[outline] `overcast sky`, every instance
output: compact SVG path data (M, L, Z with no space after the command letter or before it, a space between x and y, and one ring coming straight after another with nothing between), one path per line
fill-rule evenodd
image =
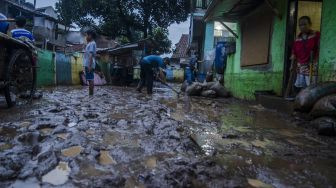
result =
M188 34L189 32L189 22L190 22L189 20L185 22L180 24L174 24L170 27L169 28L169 33L170 31L169 37L172 42L173 46L178 42L182 34ZM50 6L54 6L55 4L58 0L37 0L37 8L39 7ZM33 0L27 0L25 1L33 3L35 1Z

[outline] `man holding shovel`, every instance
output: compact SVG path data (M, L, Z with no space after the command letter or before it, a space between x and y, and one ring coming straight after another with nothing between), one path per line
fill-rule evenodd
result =
M150 56L145 56L140 62L141 69L140 72L140 81L137 88L137 91L141 93L143 87L147 84L147 94L152 95L154 77L154 73L159 76L159 80L165 82L164 70L169 63L169 59L167 58L164 59L159 56L153 55L148 55Z

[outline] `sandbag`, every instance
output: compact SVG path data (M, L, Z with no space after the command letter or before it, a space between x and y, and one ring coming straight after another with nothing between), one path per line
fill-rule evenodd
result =
M187 86L186 92L188 96L200 96L201 92L202 92L202 88L203 88L201 83L196 82L194 83L188 87Z
M209 89L215 91L218 97L222 97L226 98L230 97L230 93L218 82L217 82Z
M217 83L215 82L206 82L202 83L202 89L205 90L211 90L209 89Z
M314 127L318 129L318 133L319 135L328 136L335 136L336 134L336 120L332 118L328 117L320 117L322 118L315 119L312 123Z
M201 96L209 98L216 98L216 96L217 96L215 91L211 90L204 90L201 92Z
M300 92L297 96L295 102L295 106L294 106L296 110L304 112L309 112L313 107L316 102L320 99L324 97L332 94L336 94L336 82L328 82L315 86L310 86Z
M336 117L336 95L331 95L326 97L325 97L321 99L314 105L313 109L310 114L311 116L316 117L327 116Z
M188 86L189 85L187 80L185 81L184 81L181 87L181 91L184 92L186 92L186 90Z
M213 82L214 77L213 74L214 73L208 72L206 75L206 82Z

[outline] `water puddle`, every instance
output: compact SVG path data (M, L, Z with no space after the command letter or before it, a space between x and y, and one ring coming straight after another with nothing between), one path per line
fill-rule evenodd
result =
M5 127L1 127L0 130L0 137L9 138L14 138L17 134L16 128Z
M76 146L72 147L65 149L61 151L63 156L69 157L73 158L71 157L75 157L80 154L83 149L81 146Z
M79 179L85 179L89 177L97 177L102 176L106 174L106 172L102 170L96 168L94 164L91 164L86 161L80 161L79 165L80 167L79 175L78 173L76 176Z
M49 128L43 128L38 130L41 131L42 135L47 135L51 134L51 132L55 129Z
M0 143L0 152L13 148L13 144L7 143Z
M13 184L8 187L10 188L39 188L41 187L39 181L35 178L30 178L26 180L16 180Z
M140 183L135 180L135 178L130 178L126 180L124 188L143 188L147 187L145 185Z
M138 147L140 143L138 135L129 135L118 132L107 132L103 137L103 143L108 145L111 146L119 145L120 146L131 146Z
M125 113L115 113L110 115L111 118L116 120L129 119L129 114Z
M252 145L256 147L259 147L265 149L266 147L267 146L272 144L273 142L267 139L263 139L265 140L255 140L251 142Z
M145 160L145 164L146 168L153 169L157 166L157 157L153 156L150 157Z
M69 175L71 171L70 166L69 168L68 163L64 162L60 162L58 166L53 170L48 173L42 177L42 182L48 183L53 185L56 186L65 184L68 181Z
M104 165L108 165L117 164L115 160L110 156L109 151L102 151L104 150L100 151L100 154L98 158L99 164Z
M273 186L268 184L266 184L259 180L255 179L248 179L248 184L254 188L273 188Z

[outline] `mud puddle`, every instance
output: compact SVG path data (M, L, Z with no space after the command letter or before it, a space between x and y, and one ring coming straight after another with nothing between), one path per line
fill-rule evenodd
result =
M131 187L299 187L336 187L336 181L333 176L336 172L336 140L317 136L302 128L295 126L293 118L274 111L270 111L255 104L233 99L217 99L211 100L199 97L192 98L183 96L178 98L171 90L161 87L155 90L153 96L148 96L134 92L134 88L110 87L97 87L95 97L87 97L87 88L68 88L62 87L45 90L44 98L31 106L13 110L11 113L0 111L0 137L0 187L18 186L27 180L27 186L53 185L67 187Z

